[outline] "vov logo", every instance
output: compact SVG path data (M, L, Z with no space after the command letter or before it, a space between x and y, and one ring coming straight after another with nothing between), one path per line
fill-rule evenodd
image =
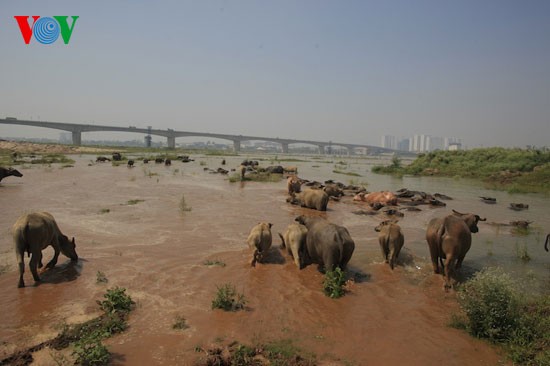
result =
M29 44L32 36L41 44L50 44L55 42L61 33L61 35L65 44L68 44L72 35L76 21L80 16L71 16L72 20L72 24L69 28L67 17L69 16L58 16L48 17L32 16L33 21L31 26L29 23L29 16L14 16L19 26L25 44Z

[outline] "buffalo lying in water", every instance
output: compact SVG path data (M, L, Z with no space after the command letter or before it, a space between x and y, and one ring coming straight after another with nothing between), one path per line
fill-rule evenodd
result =
M55 252L53 257L45 267L52 268L56 265L58 258L60 252L74 261L78 260L78 256L75 250L75 243L74 236L71 241L61 232L53 216L47 212L35 212L22 215L13 225L12 230L16 252L16 258L18 263L20 276L19 280L18 287L25 287L23 278L24 270L24 254L26 251L31 258L29 264L32 275L35 281L39 283L40 279L36 268L42 268L42 250L51 245Z

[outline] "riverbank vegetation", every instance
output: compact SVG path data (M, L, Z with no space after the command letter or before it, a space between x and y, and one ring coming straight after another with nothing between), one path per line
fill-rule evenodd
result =
M451 326L469 331L473 337L486 339L505 348L509 358L517 365L550 365L550 295L529 296L523 293L517 283L506 273L498 268L488 268L478 273L461 287L458 293L458 299L463 313L454 315Z
M456 151L437 151L419 155L410 165L403 166L398 158L394 157L390 166L374 166L371 171L376 173L400 175L461 177L481 179L488 188L506 190L512 193L527 192L535 192L550 193L550 149L508 149L495 147Z

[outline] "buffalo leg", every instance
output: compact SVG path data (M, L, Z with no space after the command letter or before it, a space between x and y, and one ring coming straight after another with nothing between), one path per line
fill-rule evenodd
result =
M58 259L60 252L59 248L56 248L54 245L54 255L50 261L48 263L46 267L52 269L50 268L54 268L58 260Z
M455 278L455 263L456 261L453 255L448 255L445 262L445 289L446 291L451 288L453 287Z
M435 246L430 244L429 247L431 259L432 260L433 270L436 274L440 273L440 270L438 262L439 258L439 254L437 249Z
M40 250L38 253L32 254L31 258L30 263L29 262L31 272L35 281L35 282L39 282L40 278L38 274L37 267L38 263L41 262L42 258L42 253Z
M24 253L19 253L21 252L17 251L16 254L19 270L19 275L20 273L18 287L20 288L25 287L24 280L23 278L25 265L24 264Z
M387 246L385 242L381 240L380 242L380 246L383 257L385 261L385 263L388 263L388 259L389 251Z

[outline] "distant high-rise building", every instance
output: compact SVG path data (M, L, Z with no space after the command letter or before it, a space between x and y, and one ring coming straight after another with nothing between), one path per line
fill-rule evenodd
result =
M424 151L429 151L440 150L444 149L444 140L442 137L428 136L426 146L426 150Z
M381 141L381 147L386 148L392 149L396 149L396 138L395 136L387 135L383 135Z
M399 141L397 145L397 149L403 151L409 151L410 141L411 140L407 138Z

